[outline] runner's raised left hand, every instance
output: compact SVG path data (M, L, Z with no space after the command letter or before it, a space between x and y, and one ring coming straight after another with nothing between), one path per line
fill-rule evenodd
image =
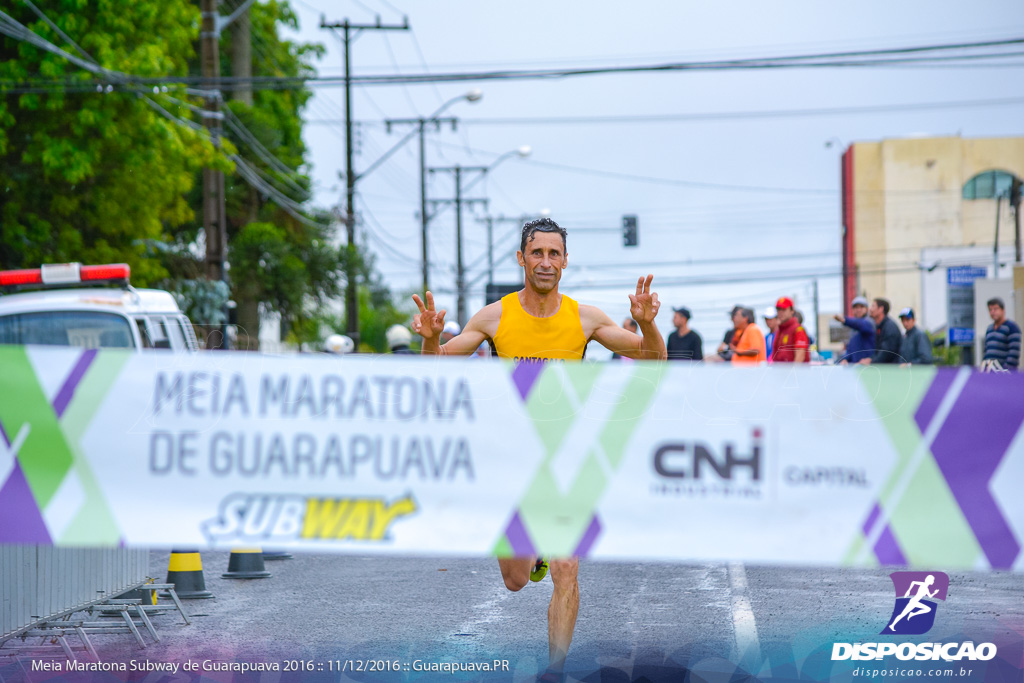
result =
M649 274L645 277L640 277L637 282L636 293L629 295L631 304L630 313L633 319L641 324L653 322L660 308L660 304L657 294L650 290L654 275Z

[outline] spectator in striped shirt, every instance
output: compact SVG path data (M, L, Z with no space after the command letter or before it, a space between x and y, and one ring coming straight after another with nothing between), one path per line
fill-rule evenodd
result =
M1006 318L1005 304L1001 298L992 298L987 303L990 316L993 322L986 330L983 364L987 361L995 361L1003 369L1015 372L1018 368L1021 351L1021 328L1014 322Z

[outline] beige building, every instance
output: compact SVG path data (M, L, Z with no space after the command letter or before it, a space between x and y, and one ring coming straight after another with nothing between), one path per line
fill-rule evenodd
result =
M915 310L919 324L934 332L947 327L947 271L954 266L985 267L988 279L996 272L994 246L998 200L990 198L971 199L964 197L993 195L992 189L1006 197L999 202L999 278L1006 278L1009 292L1015 254L1014 216L1009 201L1010 177L1024 178L1024 137L972 139L945 137L896 139L852 144L843 155L843 296L846 309L855 295L889 298L895 313L907 305Z

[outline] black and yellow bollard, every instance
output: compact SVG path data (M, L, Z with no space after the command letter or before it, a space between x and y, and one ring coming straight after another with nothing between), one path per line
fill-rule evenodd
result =
M157 591L153 589L146 589L144 585L137 589L129 591L118 596L120 599L139 599L143 605L157 605ZM154 579L149 579L147 583L154 583Z
M174 583L177 596L182 599L201 599L212 598L213 594L206 590L205 581L199 552L195 550L172 550L170 558L167 577L165 583Z
M235 548L231 551L227 573L222 574L222 578L235 579L247 579L266 578L271 576L270 572L266 571L261 548Z

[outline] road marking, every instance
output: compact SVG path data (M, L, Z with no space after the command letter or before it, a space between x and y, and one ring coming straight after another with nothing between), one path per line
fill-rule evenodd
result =
M745 665L749 671L754 672L754 666L759 665L761 658L761 652L756 622L747 593L748 588L744 565L740 562L729 562L728 571L731 593L732 613L736 645L740 663Z

